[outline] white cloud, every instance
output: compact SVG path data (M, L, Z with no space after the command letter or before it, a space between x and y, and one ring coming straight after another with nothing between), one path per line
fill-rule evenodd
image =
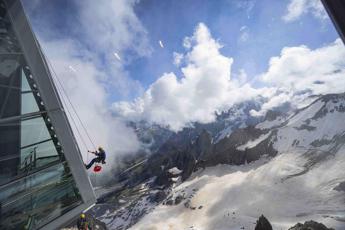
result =
M137 1L131 0L108 1L104 0L98 1L86 0L82 2L75 1L77 11L74 14L75 21L68 23L69 30L76 32L77 37L73 37L73 33L65 35L49 26L49 20L39 20L43 4L28 5L26 9L33 24L34 29L44 50L58 75L67 93L92 136L96 145L102 145L106 150L108 159L106 169L111 169L115 156L135 152L140 144L134 132L126 126L123 121L112 116L108 99L114 91L124 96L132 91L140 91L141 87L139 83L130 79L124 69L123 64L138 56L150 55L151 51L147 37L147 33L135 14L133 8ZM87 160L86 150L74 127L73 128L85 161ZM132 57L124 56L126 50L131 50ZM114 57L121 61L114 62ZM84 140L88 140L84 133ZM87 148L92 148L91 143Z
M248 79L248 77L246 71L244 69L240 69L238 73L234 73L234 77L233 77L232 81L236 82L236 84L240 86L246 83Z
M179 66L181 63L184 57L184 55L180 53L174 52L173 55L173 61L174 65Z
M183 44L188 51L182 58L186 64L180 71L184 74L180 80L174 73L164 73L157 81L152 84L142 97L138 98L133 103L123 102L116 103L112 106L116 112L127 117L134 117L169 126L173 130L179 130L191 122L196 122L207 123L215 120L215 111L223 110L225 106L230 106L234 103L243 100L257 94L256 90L247 85L240 87L230 80L231 66L234 59L226 57L220 53L221 46L217 41L213 39L206 25L200 23L195 30L193 36L185 38Z
M92 0L86 0L84 1L75 1L79 8L79 22L81 26L81 32L85 34L85 37L92 47L106 53L110 50L116 50L120 54L127 49L131 49L141 56L149 55L152 51L149 45L147 34L145 29L137 17L133 9L134 6L137 1L133 0L125 0L113 1L101 0L96 3Z
M306 89L310 89L316 94L323 94L332 92L337 93L344 91L344 86L345 80L344 76L345 60L345 49L343 44L339 38L336 41L323 47L313 50L303 45L296 47L286 47L282 49L280 56L271 58L269 62L269 67L267 72L262 75L262 80L267 83L270 83L276 86L288 88L295 91L301 91Z
M135 152L139 147L139 143L133 131L125 126L121 120L113 117L108 109L107 98L107 94L103 86L99 83L98 79L102 79L106 73L96 67L92 62L88 61L87 57L93 54L86 54L85 59L75 58L79 51L79 46L71 40L60 40L58 41L41 42L44 49L67 93L82 120L96 145L102 145L107 151L109 167L103 167L107 170L110 170L115 158L118 154L123 154ZM82 154L85 161L90 160L93 156L87 156L87 150L83 144L70 116L69 117ZM69 110L77 124L78 128L82 131L82 128L68 103L64 107ZM91 144L88 140L86 134L82 132L83 138L87 143L89 149L93 148ZM56 82L60 96L67 101L61 89L60 85ZM72 71L71 67L75 70Z
M266 102L262 106L260 111L251 111L252 116L264 116L267 111L287 104L295 109L304 106L310 95L344 92L345 78L345 49L339 39L332 43L313 50L303 45L295 47L286 47L282 49L280 56L270 58L268 70L256 78L267 87L254 89L250 83L246 83L247 77L245 70L239 70L231 80L231 67L233 59L220 54L221 45L211 35L207 27L202 23L197 26L193 36L184 38L183 45L187 50L185 54L174 53L174 60L175 64L185 63L181 70L183 75L180 79L173 73L165 73L155 82L149 88L143 95L132 102L118 102L113 105L114 111L132 119L144 119L152 122L170 126L171 129L176 131L195 122L207 123L215 120L215 113L227 109L234 104L260 96L266 98Z
M246 12L247 16L248 20L249 19L256 4L256 0L229 0L228 2L233 5L234 4L238 9L243 10Z
M345 78L345 47L339 38L336 41L323 47L312 50L304 45L296 47L286 47L282 49L280 56L272 57L269 62L269 67L267 71L261 75L262 82L272 86L277 90L262 107L261 111L252 111L252 115L264 115L267 110L281 105L287 102L291 103L293 106L298 107L307 96L313 95L335 93L340 93L344 92Z
M304 14L310 13L315 17L321 19L326 19L327 15L325 10L320 0L290 0L290 2L287 7L287 11L285 15L281 18L287 22L291 22L296 20L302 16Z

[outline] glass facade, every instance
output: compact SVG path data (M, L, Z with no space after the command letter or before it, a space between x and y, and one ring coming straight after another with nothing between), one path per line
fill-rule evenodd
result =
M77 206L83 203L82 199L64 155L63 149L55 132L39 90L25 58L12 26L5 2L0 0L0 229L38 229Z

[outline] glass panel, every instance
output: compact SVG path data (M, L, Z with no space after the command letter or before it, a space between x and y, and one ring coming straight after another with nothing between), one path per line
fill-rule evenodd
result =
M62 158L61 147L57 145L58 141L54 130L46 113L44 105L41 100L35 80L30 71L15 35L9 18L4 3L0 0L0 185L8 182L58 162ZM26 117L29 113L31 117Z
M0 118L2 118L20 115L21 94L19 89L20 89L21 80L20 80L17 69L12 69L12 67L9 63L7 58L0 55L0 83L3 87L0 87Z
M5 118L13 116L18 116L24 113L40 111L38 109L45 110L43 105L37 106L36 100L40 101L40 97L35 98L33 94L29 95L21 95L21 92L26 92L35 89L35 84L25 60L18 42L14 33L9 19L6 13L6 10L1 7L4 3L0 2L0 87L0 118Z
M57 218L82 203L80 194L66 162L62 162L64 158L62 150L43 103L38 92L35 77L31 73L12 28L11 23L2 0L0 0L0 229L8 230L21 229L37 229Z
M49 168L10 184L0 189L0 200L2 219L0 225L0 229L36 229L58 217L80 204L82 203L82 199L70 173L66 163L60 164Z
M36 167L40 167L55 161L59 160L59 157L54 144L52 140L45 142L29 147L22 149L21 150L21 164L20 169L25 169L28 165Z
M6 10L3 2L1 0L0 5L0 52L3 53L20 53L21 51L17 40L12 27L11 23L7 14L7 10Z
M0 156L0 185L19 177L25 175L31 171L37 170L50 164L59 162L63 158L61 153L62 149L58 142L53 130L48 131L48 126L51 124L46 124L42 116L36 116L22 120L16 120L0 124L0 138L0 145L1 149Z
M10 78L10 76L14 74L15 70L19 67L19 62L18 64L17 60L9 59L2 59L0 63L0 74L4 77Z
M20 73L18 70L21 63L22 57L22 53L15 35L13 29L6 11L3 7L5 7L1 0L0 9L0 85L1 85L6 87L0 87L0 118L6 117L15 116L20 114L20 91L16 90L21 86Z
M21 84L21 88L22 92L25 91L31 91L31 89L28 82L25 74L22 68L21 73L21 80L22 78Z
M23 147L49 139L51 139L50 133L48 131L45 123L42 117L21 121L21 147Z
M38 112L39 110L39 109L36 102L35 97L34 97L32 92L27 92L29 93L22 93L21 96L22 94L21 101L22 99L21 108L21 114L25 114L34 112Z

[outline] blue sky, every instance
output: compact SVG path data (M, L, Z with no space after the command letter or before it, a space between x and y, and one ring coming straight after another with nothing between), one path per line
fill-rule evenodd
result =
M306 45L311 48L316 48L335 40L338 36L329 19L322 19L312 16L311 12L301 15L296 21L286 22L281 18L286 12L289 1L259 0L220 0L216 1L198 0L175 1L143 0L133 5L134 11L147 33L147 39L152 52L148 55L136 55L131 48L125 49L121 55L126 62L121 64L128 73L127 77L139 83L144 91L165 72L175 72L180 78L181 72L173 63L173 52L184 52L183 38L192 34L197 24L203 22L209 29L213 37L224 46L221 50L222 55L235 58L231 71L235 73L244 68L249 78L253 77L267 70L269 58L279 55L282 48L288 46ZM80 5L74 1L61 0L57 1L40 0L35 4L27 0L23 1L29 12L30 18L38 34L46 40L68 38L80 41L87 50L98 55L94 60L98 66L106 68L107 62L105 61L107 53L99 50L90 43L79 25L78 13ZM123 100L129 100L139 96L138 90L125 94L113 90L109 97L110 101ZM241 41L240 37L242 33L247 33L247 38ZM163 50L158 43L161 39L164 45ZM114 36L122 36L120 33Z
M215 120L215 114L245 100L255 100L259 95L266 100L259 111L251 111L252 116L263 116L268 110L288 102L298 108L309 95L343 92L345 83L345 49L319 0L175 0L95 0L22 0L33 28L44 51L64 85L65 90L79 112L82 119L93 132L96 142L112 148L114 152L134 152L140 145L133 131L127 127L125 120L144 120L166 126L176 131L195 122L207 123ZM174 64L174 52L179 53L183 60L180 65ZM164 44L163 49L159 44L159 40Z
M267 70L268 62L270 57L279 55L282 48L286 46L296 46L304 44L311 48L316 48L335 40L338 36L329 20L321 20L308 14L302 15L298 21L287 23L283 21L282 17L285 13L288 1L277 1L267 0L257 1L225 0L213 1L201 0L173 1L143 0L134 9L148 32L150 41L154 49L151 57L137 59L127 66L133 78L139 80L146 87L157 79L162 73L171 71L179 72L172 62L172 52L183 52L182 42L184 37L190 35L199 22L206 23L214 38L219 39L224 46L221 52L226 56L234 58L233 71L236 72L243 67L251 77ZM240 28L245 26L249 38L245 41L238 40L241 34ZM164 44L164 50L159 47L158 40L162 40Z

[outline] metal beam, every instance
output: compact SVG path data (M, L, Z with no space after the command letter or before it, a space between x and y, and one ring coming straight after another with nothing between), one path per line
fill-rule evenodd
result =
M35 36L28 21L21 3L20 0L5 0L8 9L8 13L11 19L13 27L22 48L23 53L34 79L37 84L37 88L44 103L46 110L59 140L64 151L64 155L67 161L84 203L70 211L48 224L42 229L56 229L73 218L85 209L93 205L96 201L95 195L89 178L85 169L81 154L64 110L56 88L53 82L50 72ZM60 110L56 110L56 108L60 108ZM55 110L54 113L50 111Z
M343 0L322 0L322 2L333 23L341 38L344 44L345 44L345 1Z

